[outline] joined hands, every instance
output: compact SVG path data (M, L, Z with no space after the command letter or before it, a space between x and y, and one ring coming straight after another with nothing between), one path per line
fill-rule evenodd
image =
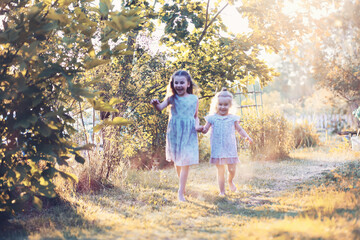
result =
M195 130L198 132L203 132L203 129L204 127L200 125L200 126L195 127Z

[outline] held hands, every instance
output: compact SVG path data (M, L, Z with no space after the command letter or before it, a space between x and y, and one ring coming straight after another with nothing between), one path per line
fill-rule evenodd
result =
M199 126L195 126L195 130L198 132L202 132L204 127L200 125Z
M208 131L204 126L201 132L204 134L206 134Z

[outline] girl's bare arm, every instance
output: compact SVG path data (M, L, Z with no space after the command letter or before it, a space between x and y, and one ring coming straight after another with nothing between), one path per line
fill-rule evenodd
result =
M167 97L163 102L159 103L161 102L157 99L152 99L150 102L150 104L152 104L156 110L160 111L160 112L166 107L169 105L169 100Z
M211 126L211 125L208 121L205 126L203 128L202 133L205 134L207 133Z
M244 138L247 139L251 144L253 141L248 135L245 130L241 127L238 121L236 121L235 124L235 128L238 133Z
M194 117L195 119L195 129L197 132L201 132L203 130L203 126L200 125L200 122L198 116L198 100L197 102L196 109Z

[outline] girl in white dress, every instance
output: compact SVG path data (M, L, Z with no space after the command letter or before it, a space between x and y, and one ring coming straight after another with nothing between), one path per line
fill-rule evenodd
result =
M171 111L169 119L166 137L166 160L173 161L179 178L179 184L178 197L180 201L184 201L185 187L188 175L190 165L198 164L199 162L198 138L197 133L202 131L202 126L199 125L198 112L198 98L193 93L194 84L189 73L183 70L179 70L172 75L169 85L167 97L161 104L157 98L150 101L158 111L162 111L166 106L171 105Z
M239 124L240 117L235 115L229 114L229 111L233 105L233 95L224 87L212 100L210 111L210 115L206 116L205 118L207 122L203 128L202 133L207 133L210 128L212 129L210 138L211 144L211 154L210 163L215 164L218 170L218 182L221 196L225 196L225 165L227 165L229 173L228 181L230 190L234 192L236 191L236 187L233 181L236 171L236 165L239 161L237 150L237 146L235 132L236 131L245 139L252 143L252 140L245 131Z

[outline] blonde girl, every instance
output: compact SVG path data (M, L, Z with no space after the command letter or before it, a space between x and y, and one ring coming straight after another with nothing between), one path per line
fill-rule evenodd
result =
M212 129L210 138L211 144L211 152L210 163L215 164L218 170L218 182L221 196L225 196L225 165L227 165L229 173L228 181L230 190L234 192L237 190L233 181L236 171L236 165L239 161L237 152L237 148L235 132L237 131L240 135L252 144L252 140L245 131L239 124L240 117L229 113L234 112L233 95L224 87L220 92L218 92L212 100L210 111L210 115L206 116L205 118L207 122L203 128L202 133L207 133L210 128Z
M171 106L171 111L168 124L166 138L166 160L175 162L174 163L179 180L178 199L181 201L185 201L185 189L190 165L199 164L198 138L197 133L202 131L202 126L199 125L198 112L198 98L193 93L194 84L190 75L187 71L179 70L173 74L170 80L168 91L168 96L161 104L158 99L154 99L150 102L156 110L161 111L170 104Z

